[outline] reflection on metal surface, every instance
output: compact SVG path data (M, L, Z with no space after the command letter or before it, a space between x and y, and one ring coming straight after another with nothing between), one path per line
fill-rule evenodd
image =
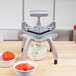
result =
M58 36L56 37L56 41L72 41L73 39L73 31L71 30L57 30Z

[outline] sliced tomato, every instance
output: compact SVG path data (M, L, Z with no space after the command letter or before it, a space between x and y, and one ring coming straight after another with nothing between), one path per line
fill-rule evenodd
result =
M35 68L32 66L28 66L30 67L26 70L31 70Z
M27 63L22 63L18 65L15 67L15 68L22 71L26 71L34 69L34 66L31 65Z

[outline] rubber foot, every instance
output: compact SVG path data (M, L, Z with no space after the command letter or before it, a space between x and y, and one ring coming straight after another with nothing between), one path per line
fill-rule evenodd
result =
M21 52L23 52L23 48L22 47Z
M54 60L54 64L57 64L57 60Z
M52 49L50 47L50 52L52 52Z

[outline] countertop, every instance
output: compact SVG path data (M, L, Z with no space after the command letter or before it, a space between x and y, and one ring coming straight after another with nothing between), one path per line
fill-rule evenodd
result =
M38 61L35 61L35 64L36 62L38 66L34 74L32 75L35 76L76 76L76 45L74 41L65 41L67 42L63 41L65 42L61 41L56 41L53 43L55 43L58 55L58 64L56 65L53 64L53 57L51 52L48 52L46 57L42 60ZM0 53L6 51L11 51L17 54L17 56L18 56L16 61L22 60L21 59L21 43L23 42L19 41L2 41L4 42L0 42ZM0 76L17 76L15 72L12 67L13 66L6 68L4 68L0 67ZM44 43L47 47L49 51L49 47L47 43L48 42L45 42ZM30 60L28 58L25 60Z

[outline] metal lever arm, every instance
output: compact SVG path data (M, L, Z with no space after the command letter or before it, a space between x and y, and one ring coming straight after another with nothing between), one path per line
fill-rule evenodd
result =
M45 27L50 29L53 30L51 29L55 29L56 26L56 22L53 21L52 23Z

